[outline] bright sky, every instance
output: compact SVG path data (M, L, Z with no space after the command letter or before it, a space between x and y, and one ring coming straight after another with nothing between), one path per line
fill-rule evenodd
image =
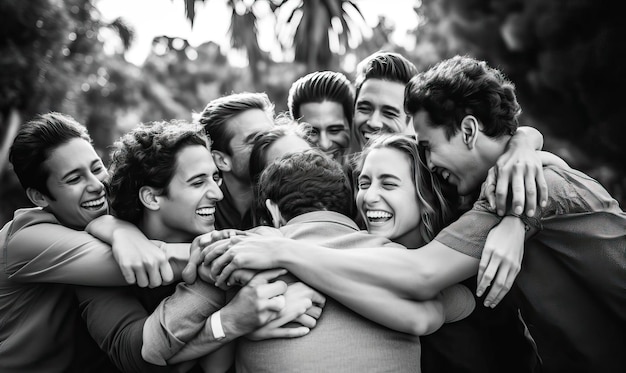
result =
M127 60L140 66L150 52L152 39L156 36L165 35L172 37L179 37L187 39L192 46L197 46L207 41L213 41L221 45L224 50L229 51L229 45L227 33L231 17L226 5L226 0L207 0L203 3L197 2L196 7L196 15L193 29L185 17L185 8L183 0L99 0L96 4L106 22L121 16L135 31L135 40L129 51L125 54ZM377 24L379 15L384 15L395 23L396 31L392 38L398 43L402 43L401 37L406 31L417 26L417 18L412 8L417 0L355 0L361 10L368 25L373 26ZM259 27L261 36L259 42L262 49L278 53L271 38L262 35L272 36L274 24L269 17L261 20ZM105 48L119 48L119 42L116 37L111 37L111 42L105 44ZM270 12L267 1L259 1L257 5L261 12ZM237 56L231 53L230 58L236 62Z

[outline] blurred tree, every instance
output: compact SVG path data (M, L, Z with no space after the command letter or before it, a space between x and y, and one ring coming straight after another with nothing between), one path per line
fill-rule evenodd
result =
M258 19L258 9L255 5L255 1L239 0L225 0L231 14L230 16L231 20L229 30L230 43L233 48L245 52L249 62L249 66L252 71L252 77L255 83L259 84L262 68L266 65L269 58L268 54L260 48L257 37L258 31L257 25ZM193 28L195 16L195 5L197 1L203 3L208 0L185 0L185 13Z
M367 27L356 1L348 0L267 0L277 19L276 37L284 50L293 51L295 55L294 60L305 65L307 71L324 70L338 65L337 55L345 53L351 42L355 45L361 42L363 30ZM257 2L253 0L227 0L231 13L231 22L230 31L231 45L235 48L246 51L255 80L260 67L259 63L268 62L268 55L259 48L257 37L257 27L258 13ZM186 15L193 27L196 1L203 3L208 0L185 0Z
M106 58L102 51L103 45L98 36L102 29L115 29L121 37L123 44L128 45L132 39L132 32L119 20L109 23L102 22L92 2L88 0L71 0L65 1L37 0L29 1L7 0L0 2L0 14L2 18L0 25L0 136L3 140L0 150L0 200L0 222L7 221L15 209L29 204L13 173L9 172L8 153L14 136L20 124L40 112L59 111L72 115L89 128L88 120L92 107L99 107L85 95L96 86L105 98L111 92L111 87L107 87L107 69L102 67L102 60ZM105 152L105 147L97 149L101 154Z
M283 47L288 49L293 48L295 52L295 61L304 63L308 71L327 70L337 65L336 59L348 49L351 41L356 45L361 42L365 23L362 13L355 1L345 0L285 0L277 4L278 18L277 30L279 39L282 43ZM287 17L282 17L283 10L287 12Z

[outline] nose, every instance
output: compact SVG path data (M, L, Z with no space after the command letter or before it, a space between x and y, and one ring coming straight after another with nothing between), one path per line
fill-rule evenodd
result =
M369 118L367 124L373 129L377 131L380 131L383 127L382 115L381 114L379 110L375 110Z
M319 143L319 147L323 150L327 150L331 148L332 144L332 142L327 135L328 134L324 131L323 130L320 134Z
M214 181L212 181L209 186L206 193L206 196L210 199L217 201L219 201L223 199L223 193L220 188L218 184Z
M363 197L363 201L367 204L370 205L380 200L380 197L379 188L372 184L365 192Z
M425 150L426 164L428 168L431 172L434 172L436 167L432 161L430 150L426 149L428 150Z
M104 173L104 177L100 177L90 172L88 176L88 181L87 190L90 192L100 193L104 188L104 183L103 183L106 178L108 174Z

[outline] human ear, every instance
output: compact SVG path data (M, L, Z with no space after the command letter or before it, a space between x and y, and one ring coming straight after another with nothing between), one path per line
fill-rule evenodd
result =
M463 141L469 149L473 149L477 140L479 129L479 123L477 118L472 115L466 115L461 122L461 132Z
M33 188L30 187L26 189L26 194L30 201L35 205L39 207L44 208L48 206L49 205L47 197L44 194Z
M223 172L229 172L232 170L232 166L231 157L222 151L212 150L211 152L215 163L218 169Z
M158 194L157 194L155 188L147 186L142 186L139 191L139 199L143 206L149 210L156 211L160 209L159 198Z
M266 207L271 217L272 223L275 228L279 228L284 224L284 220L281 213L279 208L278 205L269 199L266 199L265 204Z

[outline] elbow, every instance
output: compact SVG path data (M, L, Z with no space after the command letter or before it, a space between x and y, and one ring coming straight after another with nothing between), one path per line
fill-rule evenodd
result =
M433 333L437 330L442 326L444 321L442 317L438 317L430 318L421 316L423 317L417 317L411 321L406 332L414 336L423 336L428 335Z
M438 295L441 290L440 286L437 285L437 273L423 266L419 266L414 269L413 280L413 284L411 297L415 300L422 301L433 299Z

